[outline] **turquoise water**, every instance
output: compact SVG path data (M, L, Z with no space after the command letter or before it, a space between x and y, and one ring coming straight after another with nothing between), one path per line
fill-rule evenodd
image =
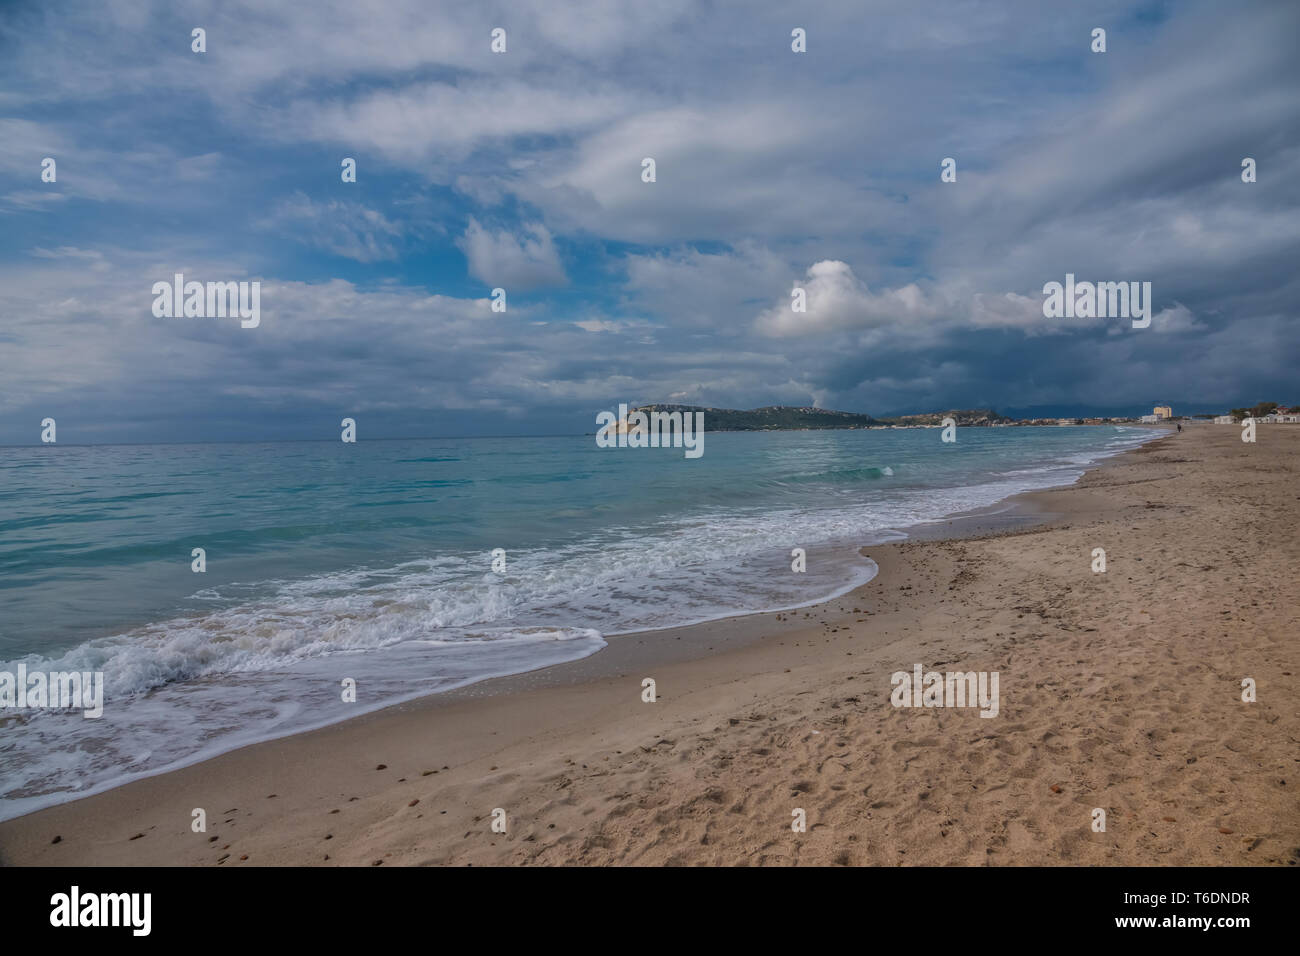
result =
M133 446L0 447L0 669L103 671L106 690L104 718L86 721L78 713L25 711L0 725L0 818L257 741L317 726L410 697L596 653L609 635L819 601L870 579L876 568L856 547L902 537L910 526L997 502L1017 492L1072 482L1092 462L1153 436L1139 428L960 428L956 444L941 443L939 429L707 434L703 457L687 460L681 449L597 448L593 437ZM340 681L357 680L357 703L341 701ZM807 572L791 571L791 549L807 550ZM206 572L191 571L193 548L206 551ZM504 574L493 570L493 549L504 550Z

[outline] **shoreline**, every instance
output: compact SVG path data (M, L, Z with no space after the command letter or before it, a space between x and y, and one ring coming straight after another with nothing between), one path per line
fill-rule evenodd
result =
M1017 492L982 506L909 525L887 526L866 535L874 543L865 545L846 540L813 543L819 549L830 548L847 558L850 554L865 562L857 581L840 585L829 593L799 603L756 610L730 611L677 624L668 624L628 631L611 631L600 634L605 646L585 656L589 657L607 653L609 641L632 637L643 638L666 631L685 634L689 642L692 630L731 619L757 618L763 615L786 614L824 605L850 594L869 583L880 569L866 553L868 548L896 542L970 536L979 533L1026 526L1045 520L1030 504L1026 496L1042 491L1069 486L1063 484ZM580 658L539 665L526 670L473 677L444 690L419 692L382 702L369 704L348 717L337 717L235 744L223 750L202 749L166 766L95 785L72 795L46 802L39 796L35 805L14 813L11 807L0 808L13 815L0 817L0 824L67 803L89 798L136 782L178 771L244 748L309 733L428 697L452 694L481 684L488 693L511 693L505 680L574 664L586 659ZM1077 482L1085 472L1124 453L1110 451L1085 466L1069 484Z
M0 823L0 862L23 864L309 864L569 862L803 862L848 862L1034 862L1004 848L1008 858L983 860L931 846L917 855L858 859L857 832L840 832L840 849L828 855L814 849L833 825L819 822L813 806L832 794L779 799L784 810L766 828L775 844L760 848L704 832L704 841L665 836L715 811L746 832L753 814L724 804L748 791L744 785L706 787L672 813L652 839L654 798L670 799L644 775L652 764L665 779L687 774L698 757L717 749L719 737L745 738L767 728L747 714L757 700L782 700L784 717L867 664L887 676L870 684L870 698L888 700L888 672L921 660L928 668L1008 649L1003 632L970 634L961 649L946 647L962 629L946 603L969 599L982 606L990 597L966 579L982 562L968 552L1026 539L1038 543L1119 508L1114 495L1099 492L1117 472L1142 468L1193 441L1230 447L1222 437L1191 428L1100 461L1073 484L1012 496L987 513L945 519L907 540L860 549L880 567L875 578L850 593L812 606L609 637L606 649L578 661L482 682L364 714L338 724L253 745ZM953 712L895 712L872 710L874 737L894 726L941 717L965 727L969 715ZM802 716L816 726L793 749L830 742L838 715L820 709ZM792 847L788 806L808 805L809 831ZM489 831L490 813L503 806L513 821L505 836ZM654 676L660 697L653 706L640 701L641 676ZM798 770L782 771L778 762L757 775L800 785ZM190 831L190 812L204 806L210 823L206 835ZM1010 716L974 724L996 740ZM716 777L723 783L738 752L728 745ZM751 756L774 759L780 748L752 747ZM867 815L888 818L887 807L866 801ZM982 609L1009 626L996 602ZM1104 853L1092 862L1135 862ZM1224 861L1263 862L1262 856Z
M850 594L868 583L880 569L865 553L868 548L898 541L956 537L1026 525L1042 520L1024 497L1037 491L1067 486L1063 483L1016 492L983 505L910 524L889 525L863 534L856 539L834 539L811 542L809 550L834 551L847 570L854 566L851 580L835 586L830 592L792 604L777 604L758 610L728 610L680 623L601 632L603 646L585 655L594 656L607 651L608 641L630 636L644 637L663 631L683 632L689 637L694 628L730 619L794 612L826 604ZM0 805L0 822L19 818L65 803L96 796L128 784L181 770L236 750L307 733L430 696L451 693L481 684L490 691L507 692L499 682L512 677L575 663L585 658L580 657L549 663L534 663L529 669L470 676L440 691L419 690L364 704L346 716L333 716L272 732L268 735L199 748L162 766L100 782L74 793L47 793ZM1075 465L1079 469L1067 484L1075 483L1087 470L1114 458L1121 451L1096 449L1097 457L1087 464ZM1141 431L1158 432L1167 430L1143 425ZM1140 441L1147 442L1158 436L1148 435Z

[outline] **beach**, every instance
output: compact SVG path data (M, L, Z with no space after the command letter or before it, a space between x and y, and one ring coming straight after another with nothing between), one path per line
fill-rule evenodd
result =
M818 606L609 638L608 647L584 659L412 701L313 731L245 747L206 761L0 823L0 861L12 865L1175 865L1295 865L1300 859L1296 637L1300 620L1292 590L1300 557L1296 460L1300 427L1262 426L1253 445L1233 426L1196 425L1103 462L1073 485L1020 495L1013 514L944 523L906 541L865 547L880 573L856 590ZM995 717L971 707L894 707L890 675L923 671L997 673L1000 698ZM644 679L654 679L655 702L643 701ZM1106 571L1095 573L1096 548L1105 549ZM205 811L206 830L192 829L196 808ZM1258 697L1242 701L1246 678ZM802 809L807 831L791 830Z

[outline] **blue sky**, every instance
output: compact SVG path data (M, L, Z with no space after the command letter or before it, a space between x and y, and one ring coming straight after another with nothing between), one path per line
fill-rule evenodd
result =
M336 438L341 417L356 417L361 437L592 432L595 412L625 403L668 401L730 407L793 404L884 414L951 408L1147 411L1158 400L1189 412L1300 397L1295 385L1300 206L1298 5L1286 2L1208 3L694 3L162 2L11 3L0 6L0 443L35 443L43 417L57 418L60 442ZM1042 286L1069 273L1095 281L1151 281L1155 318L1148 330L1114 319L1044 319ZM151 286L179 272L199 281L261 281L262 324L249 330L228 319L155 319ZM790 312L792 286L808 289L808 313ZM942 158L957 159L957 182L939 182ZM507 312L488 309L491 288L507 289ZM1257 160L1258 183L1241 183L1240 161ZM342 158L357 159L357 183L340 181ZM506 29L507 53L490 52L492 28ZM792 28L807 30L807 53L790 51ZM1093 28L1107 30L1107 53L1090 52ZM41 182L41 159L56 158L57 182ZM645 156L656 159L657 182L640 180ZM193 28L206 30L206 53L191 52Z

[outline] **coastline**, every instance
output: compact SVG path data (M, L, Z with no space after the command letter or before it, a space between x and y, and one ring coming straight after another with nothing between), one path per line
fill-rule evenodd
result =
M1282 597L1244 605L1235 578L1207 590L1202 565L1180 568L1171 548L1227 547L1213 520L1196 541L1185 525L1194 509L1233 512L1261 483L1290 481L1300 430L1271 428L1243 468L1237 432L1197 426L1101 461L1073 485L1017 495L1012 509L944 520L902 542L863 548L880 570L868 584L819 605L610 637L607 648L583 660L470 685L224 755L0 823L0 863L51 865L153 864L654 863L1294 863L1300 836L1293 782L1270 754L1294 752L1297 721L1280 702L1294 698L1294 612ZM895 710L889 706L889 673L923 666L1003 672L1003 713L991 720L958 710ZM1242 524L1264 547L1245 547L1248 561L1293 557L1295 495L1281 495L1273 519ZM1113 566L1105 576L1090 574L1088 542L1104 529ZM1210 628L1235 609L1248 627L1229 630L1224 647L1188 629ZM1260 701L1234 706L1236 673L1259 681ZM1092 806L1112 807L1108 833L1091 833L1087 814ZM1169 690L1174 697L1143 706L1131 699L1137 688ZM1195 448L1214 464L1188 474L1175 467ZM1211 699L1179 700L1178 676L1190 679ZM1189 761L1175 768L1180 733L1198 737ZM791 807L807 808L808 833L790 832ZM641 678L657 681L657 703L641 702ZM488 828L498 806L511 820L506 835ZM191 810L207 810L207 833L190 831ZM1199 618L1183 619L1189 598L1207 605ZM1179 597L1163 604L1141 590L1153 588ZM1227 754L1204 752L1217 731ZM1179 630L1178 642L1153 632L1161 627Z

